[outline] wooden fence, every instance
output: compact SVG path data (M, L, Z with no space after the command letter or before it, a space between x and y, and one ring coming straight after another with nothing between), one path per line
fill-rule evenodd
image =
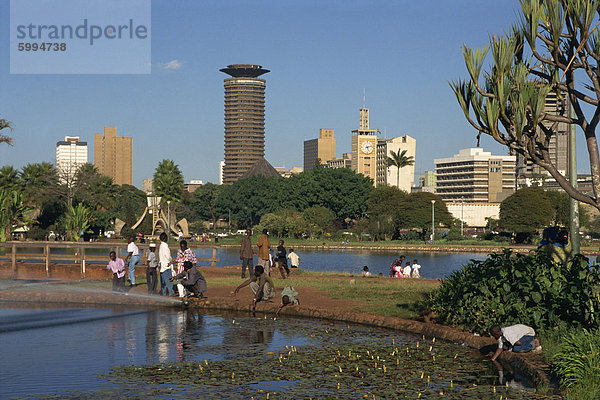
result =
M14 241L10 242L0 243L0 261L10 260L13 276L17 276L17 263L44 263L46 272L46 276L50 278L50 267L52 263L69 264L79 265L82 279L86 278L86 264L99 264L103 263L108 264L110 251L115 251L117 256L121 256L121 251L126 252L127 244L119 243L62 242L23 242ZM147 264L148 244L137 244L141 254L140 261L142 265ZM216 248L212 246L212 258L197 258L199 267L202 261L209 261L213 268L220 259L216 258ZM179 247L176 243L169 246L172 254L176 252ZM97 250L93 252L98 254L98 250L105 250L105 255L90 254L92 249ZM189 246L193 251L198 247ZM57 249L66 249L59 253Z

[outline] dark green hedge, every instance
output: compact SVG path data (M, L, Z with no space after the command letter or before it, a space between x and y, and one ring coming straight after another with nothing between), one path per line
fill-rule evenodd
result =
M491 325L498 324L503 326L520 323L539 329L558 326L564 324L586 328L597 328L599 324L600 296L600 267L596 265L589 266L588 259L578 255L566 264L554 263L545 252L539 251L532 255L523 255L511 256L510 250L505 250L503 254L491 254L486 260L480 261L474 260L442 282L441 287L432 293L427 305L436 314L439 322L457 326L474 332L487 333Z

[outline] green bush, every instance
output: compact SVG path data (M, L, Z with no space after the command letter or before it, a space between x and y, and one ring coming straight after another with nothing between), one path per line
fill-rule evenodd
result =
M554 371L560 380L562 386L569 389L569 398L576 398L580 400L587 399L596 399L600 398L600 331L577 330L562 337L560 348L554 355L552 361Z
M597 328L600 304L600 266L588 266L588 259L582 256L577 256L563 266L553 262L546 253L539 251L531 255L519 255L511 257L511 250L505 250L503 254L492 254L484 261L472 260L461 270L455 272L447 279L443 280L441 286L433 292L426 305L436 313L439 321L484 334L493 324L508 325L518 323L530 325L536 329L559 326L565 323L585 328Z

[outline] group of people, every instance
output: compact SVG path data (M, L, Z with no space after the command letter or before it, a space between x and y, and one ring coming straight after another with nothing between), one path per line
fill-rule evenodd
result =
M158 256L156 253L157 245L150 242L146 271L148 294L160 294L165 296L194 297L204 297L207 288L206 281L201 273L196 267L197 260L193 251L188 248L186 240L181 240L177 255L174 259L167 243L168 236L163 232L159 237ZM135 265L140 262L140 251L135 242L135 237L130 237L128 241L127 254L125 261L117 256L115 251L110 252L110 260L106 268L113 272L113 291L120 292L125 291L125 278L126 270L125 263L128 263L128 279L130 288L136 286L135 279ZM175 293L173 283L176 279L177 294ZM160 292L157 290L160 281Z
M420 271L421 267L418 263L418 259L414 259L412 264L408 261L404 263L406 257L402 255L391 263L390 270L390 277L399 278L420 278L421 276Z
M240 247L240 260L242 261L241 274L242 279L246 277L246 269L250 274L254 265L253 257L256 255L258 259L256 264L262 267L265 274L270 277L271 275L271 267L277 267L283 280L290 276L290 269L288 266L289 259L291 268L298 268L301 261L299 257L294 251L294 249L290 249L289 254L284 246L284 241L280 240L274 254L272 250L268 232L265 228L258 239L257 245L258 251L254 253L251 240L252 234L252 229L247 229L245 235L242 239Z
M284 241L280 240L274 254L271 248L271 244L267 229L263 230L256 244L258 251L254 253L251 239L252 235L252 229L247 229L240 246L241 274L242 279L246 279L246 269L251 276L233 291L236 296L240 289L246 286L250 286L254 296L252 303L252 308L255 309L257 302L264 301L270 301L275 295L275 286L271 276L271 268L274 267L278 269L282 279L288 278L291 271L287 264L289 259L291 268L298 268L301 262L299 257L292 248L287 252ZM286 286L282 292L282 303L278 311L285 306L292 304L298 304L297 293L294 288L290 286ZM253 264L255 254L258 258L256 267Z

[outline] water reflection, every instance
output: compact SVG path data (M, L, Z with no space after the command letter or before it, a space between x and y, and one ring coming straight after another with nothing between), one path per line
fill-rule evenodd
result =
M505 386L508 388L517 389L521 391L527 391L533 393L535 392L535 389L530 385L522 378L519 375L515 374L509 366L505 366L496 360L490 360L496 368L498 374L498 378L497 383L501 386Z

